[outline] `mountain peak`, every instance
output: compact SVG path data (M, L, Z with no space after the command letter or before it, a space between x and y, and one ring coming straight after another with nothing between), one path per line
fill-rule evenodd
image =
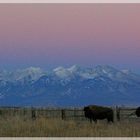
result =
M63 67L58 67L53 70L53 71L57 77L62 78L60 79L68 78L70 76L70 72L66 69Z
M139 93L140 89L140 77L132 73L128 75L129 71L127 70L118 70L110 66L106 65L100 65L93 68L87 68L81 67L74 65L69 68L58 67L50 72L46 72L41 70L40 68L36 68L32 67L18 71L11 72L5 73L0 72L0 105L12 104L13 105L26 105L29 103L28 105L48 105L51 101L52 105L54 103L58 105L75 105L79 104L83 105L93 103L97 103L114 104L114 100L116 104L131 102L135 103L139 103L140 95ZM16 98L18 99L16 102Z
M25 70L32 71L41 71L43 70L39 67L28 67L30 68L26 68Z
M40 73L44 71L40 68L38 67L27 67L29 68L21 69L17 69L16 72L21 73L25 72L28 73L38 73L39 72Z
M60 71L66 70L65 69L65 68L61 66L59 67L58 67L52 70L55 72Z
M100 74L115 74L120 71L110 66L106 65L99 65L95 67L94 70L96 72Z
M67 69L71 72L75 72L81 69L81 67L77 65L74 65L69 68Z
M113 67L108 65L98 65L94 68L96 69L100 69L113 70L118 70Z
M130 70L126 69L122 70L121 71L126 74L131 74L132 72Z

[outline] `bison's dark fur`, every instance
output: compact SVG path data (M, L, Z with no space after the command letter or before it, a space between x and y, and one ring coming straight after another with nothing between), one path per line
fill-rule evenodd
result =
M99 106L94 105L90 105L85 107L84 108L85 117L91 120L90 121L91 123L93 119L94 122L98 122L96 121L99 120L107 119L108 122L113 122L113 110L111 108Z
M137 108L135 114L136 112L137 117L140 117L140 107Z
M137 115L135 116L140 117L140 107L139 107L136 109L137 110L128 115L128 116Z

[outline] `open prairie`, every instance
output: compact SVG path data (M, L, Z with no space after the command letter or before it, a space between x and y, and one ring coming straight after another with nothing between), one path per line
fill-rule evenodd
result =
M23 117L17 116L13 117L0 118L0 137L49 137L140 137L140 122L132 121L129 120L112 123L109 123L109 124L105 121L98 121L97 124L93 123L91 124L89 121L85 120L64 120L57 118L50 119L44 118L37 118L36 120L28 119Z
M140 135L140 118L135 116L135 115L130 116L136 109L137 108L119 107L113 108L114 116L114 123L108 123L107 120L99 120L98 119L97 124L93 122L91 124L89 120L85 118L84 112L82 108L48 108L22 108L10 107L12 108L5 107L1 107L0 110L0 137L139 137ZM120 121L117 120L117 115L116 113L118 109L119 111Z

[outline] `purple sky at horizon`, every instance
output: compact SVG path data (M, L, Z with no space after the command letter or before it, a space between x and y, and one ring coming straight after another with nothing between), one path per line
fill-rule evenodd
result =
M140 59L140 4L0 4L0 69L8 68L7 69L23 68L31 66L46 68L51 68L59 66L65 66L67 67L75 64L83 66L92 67L98 65L110 65L120 69L124 69L127 68L139 73L140 73L140 67L139 63Z

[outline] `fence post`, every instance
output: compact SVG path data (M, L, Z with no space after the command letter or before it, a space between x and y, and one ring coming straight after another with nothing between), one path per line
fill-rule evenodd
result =
M22 109L23 113L22 111L23 115L24 116L25 116L27 112L25 111L27 111L26 108L24 108Z
M66 113L64 109L63 110L62 108L61 113L62 120L65 120L66 118Z
M0 110L0 116L2 116L2 110Z
M48 115L48 111L49 110L45 109L45 116L47 119Z
M76 108L74 108L74 121L76 118Z
M115 123L117 120L117 114L116 107L117 106L113 107L113 119Z
M120 107L116 107L116 109L117 121L120 121Z
M31 116L32 120L35 120L36 118L36 112L34 108L32 108L31 111Z

